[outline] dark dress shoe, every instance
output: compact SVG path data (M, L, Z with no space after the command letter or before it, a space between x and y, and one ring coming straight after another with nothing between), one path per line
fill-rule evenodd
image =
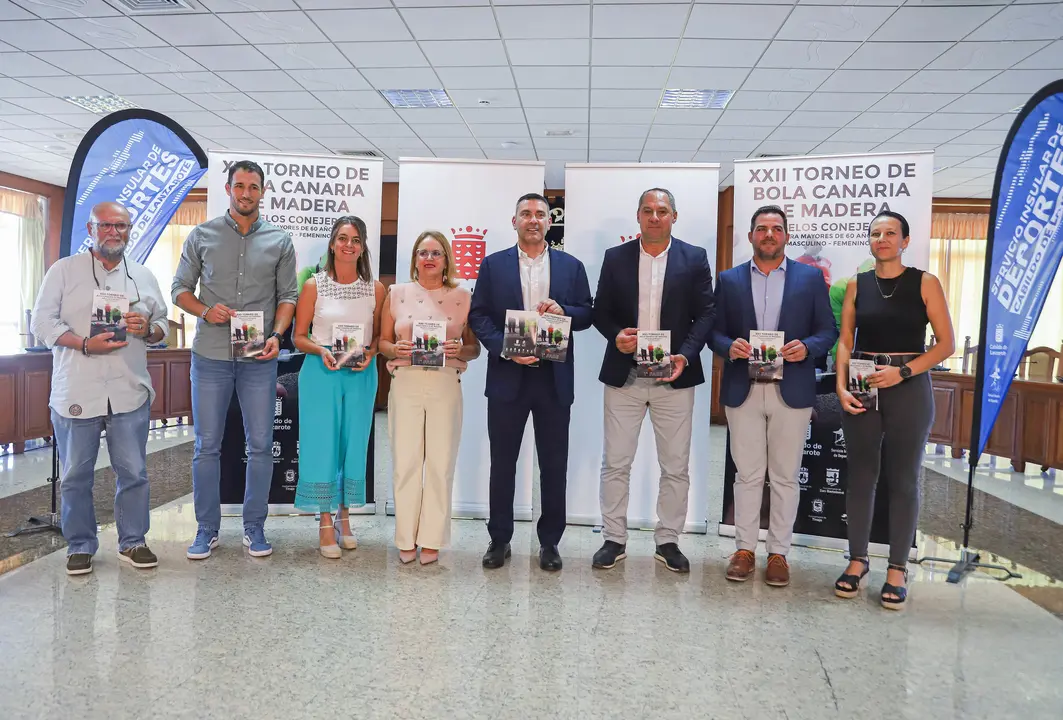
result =
M666 543L661 545L656 546L655 559L664 563L669 570L679 573L688 573L690 568L688 559L683 555L676 543Z
M541 569L545 571L560 571L562 568L562 559L556 546L542 546L539 552L539 564Z
M617 562L626 558L626 546L614 541L606 540L603 545L594 555L592 561L592 567L596 569L610 569L614 567Z
M503 567L506 561L511 555L511 548L509 543L497 543L492 541L482 559L482 567L490 569L495 569Z

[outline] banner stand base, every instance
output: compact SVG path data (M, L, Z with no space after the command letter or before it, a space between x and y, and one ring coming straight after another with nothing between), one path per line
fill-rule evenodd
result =
M979 569L999 570L1005 573L1004 577L989 576L1003 582L1012 579L1018 579L1023 576L1006 567L1000 565L980 563L980 553L965 548L961 550L960 559L926 557L915 560L916 564L931 563L955 563L948 573L947 582L954 584L959 583L967 574Z
M305 512L297 509L291 504L269 504L267 514L270 517L303 516L317 516L317 512ZM242 517L242 504L222 504L220 508L223 517ZM349 509L349 515L374 515L376 511L376 503L370 503L364 506Z
M487 520L489 516L489 508L486 504L476 503L455 503L452 508L452 519L465 520ZM530 521L534 519L532 506L514 506L514 521ZM386 502L385 509L386 515L391 516L395 515L394 500L390 499Z
M815 549L839 551L847 554L848 546L848 539L794 533L792 541L793 545ZM887 558L889 554L889 545L881 543L869 543L868 548L869 556ZM718 535L725 537L735 537L735 526L721 523L718 526ZM909 554L909 561L918 562L916 548L912 548ZM767 530L762 528L759 532L759 539L762 543L767 537Z

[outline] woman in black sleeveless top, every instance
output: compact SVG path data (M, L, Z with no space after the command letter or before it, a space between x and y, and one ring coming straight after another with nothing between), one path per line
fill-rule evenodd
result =
M902 609L907 597L907 558L913 543L918 517L922 460L935 413L929 371L953 354L954 346L953 327L941 284L934 275L903 265L902 254L909 242L909 224L902 215L885 210L870 224L870 248L876 262L874 270L858 274L855 282L850 282L845 295L837 357L837 392L844 411L843 422L848 458L847 512L850 564L835 585L835 594L848 599L856 596L868 572L868 548L876 484L882 476L889 492L889 564L880 599L884 608ZM877 369L863 380L878 391L878 410L863 406L851 392L853 376L849 371L850 359L871 360ZM928 321L932 327L938 343L927 351L924 345Z

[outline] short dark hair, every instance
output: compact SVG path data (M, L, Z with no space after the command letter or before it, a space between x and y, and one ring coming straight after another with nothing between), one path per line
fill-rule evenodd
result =
M639 211L647 194L658 192L666 195L667 197L673 213L677 212L675 199L673 193L665 188L655 187L644 191L640 196L638 206Z
M550 208L550 204L547 198L541 194L537 193L527 193L519 198L515 206L517 209L522 202L533 200L540 201L546 205L549 213Z
M264 186L264 173L261 167L255 162L248 160L241 160L229 166L227 184L231 185L235 172L240 170L257 173L260 177L260 181Z
M902 235L902 238L906 238L910 236L910 228L907 219L899 213L889 210L884 210L879 212L869 225L869 238L870 236L870 229L874 222L881 218L885 217L895 219L900 223Z
M752 216L750 224L750 233L754 231L757 220L761 215L770 214L774 214L779 215L782 219L784 232L788 233L788 221L785 211L780 207L776 205L766 205L758 208Z

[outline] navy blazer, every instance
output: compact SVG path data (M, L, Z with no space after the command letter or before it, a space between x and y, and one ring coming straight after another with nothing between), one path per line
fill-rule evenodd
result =
M529 370L523 366L501 358L506 310L524 310L518 251L516 245L489 255L482 262L473 293L468 322L478 339L488 351L487 372L485 391L487 397L505 401L517 399L523 373ZM538 373L552 371L559 402L563 405L572 405L574 397L574 332L590 327L592 301L585 269L581 261L565 252L551 248L549 252L550 272L549 298L558 303L572 320L571 328L572 334L565 363L543 361L545 368L533 370Z
M786 259L785 281L777 329L785 334L785 343L795 339L801 340L808 350L806 359L797 363L785 362L780 388L784 402L791 408L805 408L814 406L816 393L815 370L816 361L827 355L839 336L826 285L819 269ZM738 407L745 401L750 389L747 360L730 361L729 356L730 345L739 337L748 340L751 330L758 329L752 293L750 261L719 274L716 297L718 311L710 343L712 350L725 361L720 392L720 402L727 407Z
M671 332L671 352L681 354L688 360L686 370L671 384L676 388L688 388L704 383L704 373L700 357L713 327L714 307L711 271L705 249L672 237L665 272L660 313L660 329ZM615 339L622 329L638 327L640 241L633 241L610 248L605 252L594 303L594 325L608 342L598 380L607 385L622 388L635 364L634 355L622 353L616 348Z

